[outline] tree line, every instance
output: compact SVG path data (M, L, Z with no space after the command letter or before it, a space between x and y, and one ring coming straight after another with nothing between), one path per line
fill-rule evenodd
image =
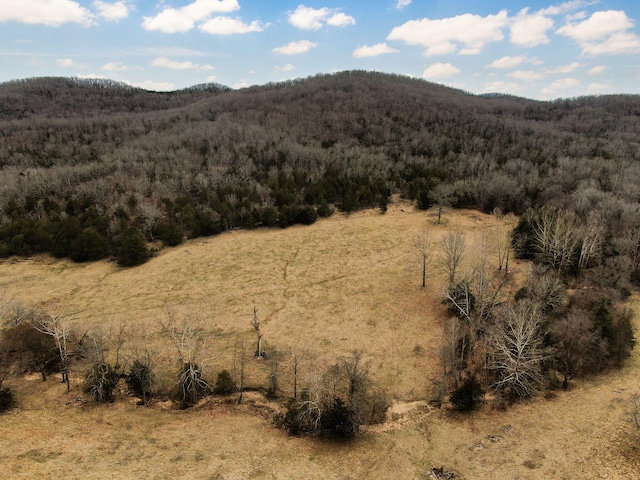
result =
M0 84L0 210L0 254L7 256L47 252L81 261L109 256L118 257L123 239L135 236L158 246L179 244L184 238L212 235L228 229L312 223L319 216L373 207L385 210L390 194L399 194L416 202L418 207L467 207L520 214L545 205L583 212L598 210L612 235L638 227L638 171L640 98L636 96L603 96L539 102L514 97L482 97L404 77L368 72L345 72L233 91L222 86L206 85L171 93L151 93L106 81L88 82L71 79L37 79ZM54 246L67 236L77 248L54 252ZM86 254L80 232L100 246ZM142 249L132 265L145 260Z

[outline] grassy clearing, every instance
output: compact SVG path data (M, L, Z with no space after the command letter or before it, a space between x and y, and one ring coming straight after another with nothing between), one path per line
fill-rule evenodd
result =
M374 427L346 446L289 437L264 418L276 407L257 394L248 393L242 406L207 400L192 411L135 407L130 399L122 395L114 405L96 406L78 401L80 374L74 371L75 389L69 394L54 380L42 384L35 375L27 380L10 379L20 398L20 408L0 417L0 459L12 478L325 478L421 478L430 467L446 467L468 478L632 478L640 469L637 444L624 417L628 397L640 387L637 382L640 359L637 351L626 368L580 385L549 400L535 399L502 412L487 410L466 417L428 408L425 402L432 379L439 376L439 348L446 311L440 302L446 279L433 265L424 291L411 243L416 233L426 224L435 243L452 226L466 231L470 262L477 254L482 237L492 238L491 232L506 226L504 221L474 212L457 212L449 217L447 225L435 225L428 216L403 204L393 204L385 216L373 211L329 218L309 227L233 232L170 249L143 266L127 270L105 262L81 265L44 258L0 263L0 286L6 299L18 299L66 314L78 328L127 322L131 346L146 338L167 387L172 384L175 362L171 346L158 333L156 319L163 316L167 307L202 317L212 333L205 355L211 372L232 367L234 346L243 339L251 352L255 338L251 325L253 306L257 306L267 350L283 353L281 386L287 394L291 384L287 366L289 350L309 349L309 360L303 366L303 378L357 347L372 359L375 378L396 400L387 423ZM248 383L252 386L265 386L266 370L260 360L249 360ZM514 275L527 266L513 264Z

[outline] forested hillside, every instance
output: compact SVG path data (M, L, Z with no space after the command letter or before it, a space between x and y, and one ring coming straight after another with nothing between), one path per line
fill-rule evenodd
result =
M47 253L80 261L115 255L124 266L145 260L144 240L174 245L189 237L215 234L226 229L311 223L320 215L329 215L334 208L346 211L375 206L384 211L389 194L398 193L415 201L421 209L435 204L523 214L529 207L549 206L573 212L581 221L597 222L607 233L608 256L615 257L638 230L640 189L640 96L604 96L541 102L506 96L475 96L415 79L378 73L346 72L234 91L218 85L203 85L171 93L147 92L114 82L48 78L12 82L0 85L0 202L0 255Z

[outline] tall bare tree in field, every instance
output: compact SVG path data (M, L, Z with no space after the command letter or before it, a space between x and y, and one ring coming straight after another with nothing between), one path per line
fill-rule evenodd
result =
M433 246L430 235L426 229L423 229L414 237L413 246L415 254L420 266L422 275L422 288L426 287L427 270L431 263L433 258Z
M52 336L55 341L60 357L61 365L62 381L67 385L67 392L70 392L68 342L70 332L63 317L59 315L53 315L49 313L45 313L37 316L34 322L34 327L42 333Z
M448 276L450 288L454 285L457 273L464 256L466 246L465 243L465 237L463 233L459 231L451 231L442 237L441 244L441 264Z
M253 313L252 325L256 333L257 337L257 344L255 352L255 357L259 358L263 358L263 354L262 343L263 335L260 329L260 323L258 320L258 312L257 307L254 306Z
M509 389L518 396L523 397L532 396L543 382L542 369L542 363L546 357L543 341L544 335L542 328L544 317L540 308L535 302L527 301L520 302L503 306L496 314L496 321L489 330L490 354L489 368L495 371L497 376L494 387L500 390Z

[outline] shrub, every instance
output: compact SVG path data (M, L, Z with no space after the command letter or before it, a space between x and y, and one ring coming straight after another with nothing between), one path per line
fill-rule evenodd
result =
M12 390L8 387L2 387L0 390L0 413L5 412L11 408L15 405L15 397Z
M132 229L127 231L122 241L117 253L117 261L120 266L127 267L139 265L143 263L148 259L149 255L146 245L141 233Z
M456 410L461 411L468 411L473 410L478 403L482 400L485 393L481 385L473 375L471 375L465 380L461 386L453 391L450 396L450 401Z
M70 256L73 261L78 262L93 261L101 259L107 256L109 252L109 249L107 241L93 226L83 230L84 231L72 242Z
M321 427L320 421L323 413L317 403L313 402L308 399L308 392L303 392L301 396L300 400L292 398L289 402L287 407L287 411L284 417L283 425L292 435L311 434L316 433Z
M341 398L336 396L331 399L323 409L321 420L322 434L337 439L347 439L356 435L359 430L359 422L353 409L348 405Z
M165 222L167 221L159 223L156 229L156 238L162 241L165 245L170 246L177 246L183 242L183 234L179 226L172 222Z
M114 391L121 376L118 370L118 366L114 367L110 364L105 362L98 362L93 365L87 373L85 379L84 391L90 395L97 403L105 403L114 401Z
M126 381L127 385L131 392L143 399L143 403L146 404L149 393L154 380L154 376L153 371L150 365L139 360L135 360L131 367Z
M37 330L31 323L25 321L17 325L10 327L3 332L2 339L3 346L0 347L12 352L19 368L25 371L38 371L42 376L42 380L46 382L47 374L60 370L60 355L53 336L48 335Z
M178 382L178 388L180 397L184 407L188 407L194 404L208 392L209 388L208 383L203 379L200 367L195 362L186 362L181 366Z
M232 377L229 371L225 369L218 373L216 382L214 388L214 393L223 395L227 395L237 391L237 387L235 382Z

